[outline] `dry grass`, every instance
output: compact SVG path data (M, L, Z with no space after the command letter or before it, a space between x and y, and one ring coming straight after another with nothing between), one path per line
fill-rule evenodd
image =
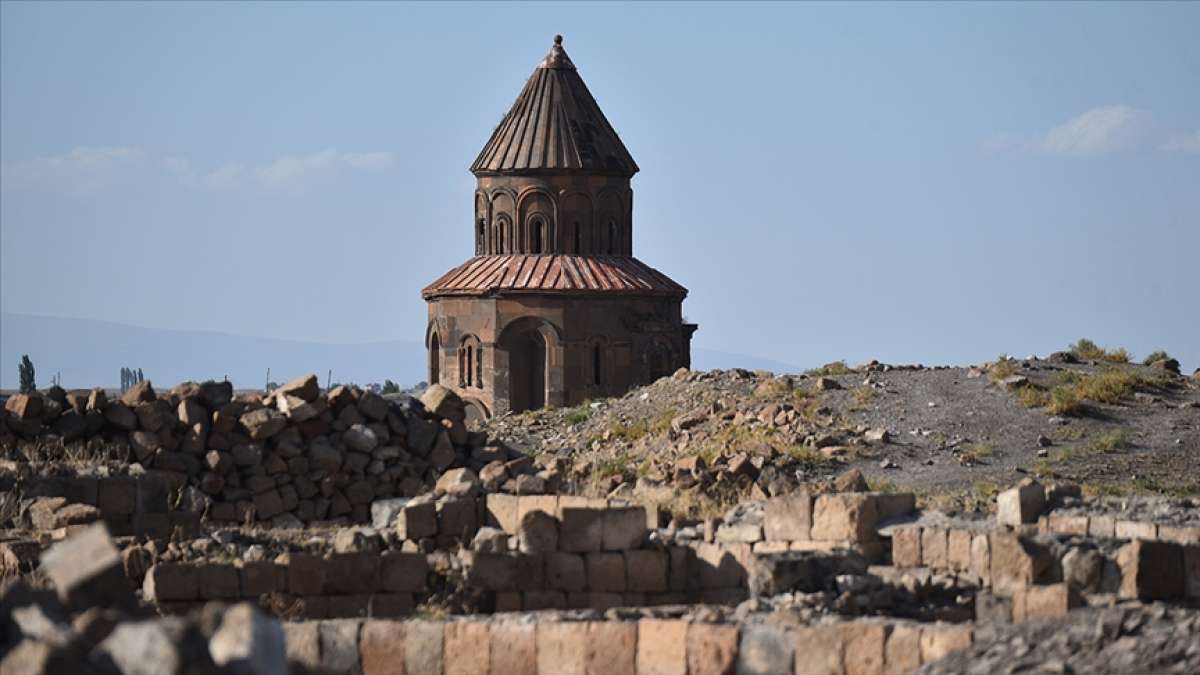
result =
M1173 360L1170 354L1162 350L1155 350L1146 356L1142 361L1143 365L1150 365L1158 361Z
M993 381L1000 381L1017 373L1018 367L1015 360L1006 355L1002 355L988 368L989 378Z
M1069 347L1069 351L1078 358L1086 360L1098 360L1119 363L1129 363L1131 356L1125 349L1119 348L1111 351L1101 347L1087 338L1082 338Z
M812 377L825 376L830 377L851 374L855 372L852 368L848 367L844 361L841 360L826 364L822 367L808 370L806 374Z
M1031 384L1020 388L1017 392L1017 398L1019 403L1025 407L1030 408L1035 408L1044 407L1050 404L1051 400L1051 394L1042 387Z
M1075 394L1080 398L1102 403L1115 404L1131 395L1136 391L1146 387L1150 384L1139 376L1124 369L1112 368L1094 375L1083 375L1078 377L1074 385Z
M1079 396L1073 389L1065 387L1054 387L1049 394L1049 400L1046 406L1046 412L1052 415L1061 416L1079 416L1086 410Z

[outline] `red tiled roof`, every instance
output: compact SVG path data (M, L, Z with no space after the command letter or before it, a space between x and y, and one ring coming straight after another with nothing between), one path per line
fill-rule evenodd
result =
M635 258L626 256L522 255L478 255L450 271L424 289L421 294L425 299L447 295L498 295L511 293L596 294L656 295L684 298L688 291L665 275Z

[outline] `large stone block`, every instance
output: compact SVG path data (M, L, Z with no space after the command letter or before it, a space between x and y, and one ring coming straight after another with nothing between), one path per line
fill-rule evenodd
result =
M289 593L293 595L320 595L324 592L326 569L325 561L316 555L293 552L289 552L281 555L276 561L286 566L287 572L287 585Z
M544 553L546 583L549 589L565 591L582 591L587 585L587 575L583 556L575 553L555 552Z
M556 622L546 621L538 623L536 630L536 648L538 671L539 675L585 675L586 671L587 639L588 622Z
M972 532L957 528L948 530L947 545L947 560L950 570L959 573L964 573L969 570L971 561Z
M1001 595L1009 596L1019 589L1031 585L1041 579L1051 565L1051 555L1046 547L1019 535L1003 532L992 532L989 539L990 565L990 575L994 592Z
M326 561L327 570L324 589L326 593L339 594L370 594L380 589L380 557L378 553L357 552L353 553L339 553L331 555Z
M522 603L524 611L557 610L567 609L566 593L560 591L534 590L523 593Z
M405 664L405 622L372 620L363 623L359 640L360 662L363 675L406 675Z
M1023 524L1036 522L1045 509L1046 504L1044 487L1034 483L1027 485L1021 485L999 493L997 497L997 521L1002 524L1017 527Z
M585 662L585 671L587 675L636 675L636 658L638 638L638 625L632 622L604 621L602 622L589 622L587 630L587 652Z
M692 623L688 625L687 640L687 675L733 675L737 660L739 636L738 628L734 625Z
M493 622L490 630L489 641L490 668L489 672L493 675L537 675L537 657L536 624L509 622Z
M607 592L625 592L627 581L624 555L614 552L595 552L584 555L587 569L587 588L592 591Z
M1118 550L1117 563L1121 572L1119 595L1125 598L1136 598L1143 601L1182 599L1185 593L1184 562L1184 551L1182 546L1173 543L1141 540L1136 539Z
M433 502L409 503L396 515L395 528L396 534L399 539L417 540L435 536L438 532L437 506Z
M875 497L867 493L820 494L815 500L811 535L812 539L823 541L845 541L858 542L871 541L877 538L875 530L878 519Z
M736 670L738 675L773 675L777 673L786 673L793 669L796 645L794 634L780 626L764 624L747 624L742 626L738 651Z
M888 675L906 675L916 670L920 665L920 629L919 625L907 623L896 623L886 638L883 674Z
M785 496L773 497L766 502L764 514L764 534L767 541L796 541L809 539L812 525L812 496L805 490Z
M134 602L132 589L125 577L121 555L110 539L107 529L103 524L93 524L66 540L51 547L41 556L41 567L56 589L62 602L69 607L81 609L96 606L131 606ZM22 566L19 546L8 549L17 558L15 566L18 572Z
M636 662L638 675L687 675L687 622L678 620L643 619L638 622L637 651Z
M444 623L432 621L413 621L405 623L404 661L405 673L412 675L419 674L442 675L443 670Z
M892 533L892 553L893 565L900 568L918 567L922 565L921 528L913 526L897 528Z
M422 554L388 551L383 554L380 559L380 589L386 592L396 592L419 593L425 591L428 569L426 557Z
M1088 525L1087 534L1092 537L1100 537L1111 538L1116 536L1115 531L1116 519L1110 516L1090 516L1088 519Z
M192 601L200 598L197 566L185 563L162 562L152 566L146 573L143 583L143 594L146 599L156 603L176 601Z
M492 591L510 591L518 587L518 559L514 555L495 553L481 553L472 553L468 558L466 582L469 587Z
M920 644L921 663L930 663L940 659L951 653L970 647L973 637L971 624L946 624L938 623L922 626Z
M586 552L602 550L605 515L605 508L576 507L566 507L561 509L561 520L559 546L561 550L576 552Z
M949 569L948 548L948 533L946 529L935 527L924 527L922 531L922 537L921 544L923 565L933 570L944 571Z
M488 673L490 669L489 632L487 623L480 621L471 621L467 622L449 622L445 624L444 637L444 675L477 675L481 673Z
M518 515L518 503L519 497L505 494L495 493L487 495L485 500L486 524L498 528L511 535L515 535L517 526L519 522Z
M794 674L799 675L845 675L843 659L844 644L842 632L838 624L825 624L798 628L794 633Z
M322 669L328 672L349 675L361 675L359 644L360 621L350 619L321 621L319 631L321 662Z
M196 566L197 583L201 600L230 600L242 597L238 570L233 564L203 563Z
M607 551L620 551L638 548L646 537L646 508L640 507L614 507L606 510L603 517L602 548Z
M1052 618L1065 616L1071 609L1082 606L1083 600L1076 589L1065 583L1046 585L1035 585L1016 591L1013 596L1013 620L1017 622L1041 618Z
M253 598L287 589L287 570L280 566L268 560L254 562L242 562L240 573L240 580L243 598Z
M1152 540L1157 539L1157 527L1154 522L1140 521L1118 520L1115 524L1115 537L1122 539L1137 539Z
M699 582L699 589L721 589L746 587L748 576L747 564L751 557L751 547L745 544L735 545L698 544L694 549L694 556L692 562L697 568L694 574L690 575L691 580Z
M300 622L288 621L280 623L284 633L284 639L286 655L289 662L294 663L312 672L318 671L320 667L320 640L319 623L314 621ZM375 675L375 673L385 671L371 671L368 675Z
M531 553L554 551L558 549L558 520L552 515L540 510L531 510L523 515L517 529L517 539L519 548L522 552Z
M257 675L287 675L288 671L284 641L284 633L277 620L262 613L251 603L241 603L226 610L222 616L219 626L209 641L209 650L215 665L223 667L230 673L253 673Z
M644 549L624 552L627 579L626 588L634 592L661 593L668 591L668 567L669 561L668 554L664 551Z
M985 533L974 534L971 543L969 574L982 585L991 585L989 536Z
M885 647L890 629L889 625L879 622L857 621L843 624L842 632L844 644L844 666L847 675L874 675L883 671L885 663Z
M916 508L916 499L914 493L886 493L874 492L870 495L875 499L878 521L885 521L904 517L913 513Z

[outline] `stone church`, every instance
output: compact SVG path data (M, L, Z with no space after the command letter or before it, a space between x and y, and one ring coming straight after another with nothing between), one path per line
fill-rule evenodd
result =
M468 404L473 418L552 406L574 405L591 398L614 396L690 365L690 342L697 325L685 322L681 311L688 290L632 255L632 176L640 169L596 103L556 35L550 51L534 71L511 108L470 168L477 179L473 225L475 255L422 290L430 314L425 339L428 352L428 380L454 389Z

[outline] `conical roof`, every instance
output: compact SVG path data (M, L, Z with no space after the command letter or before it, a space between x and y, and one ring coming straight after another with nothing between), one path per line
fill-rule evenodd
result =
M602 112L561 45L562 36L555 36L554 45L530 77L511 109L496 129L471 168L474 174L488 173L554 171L574 171L631 176L638 171L637 165Z

